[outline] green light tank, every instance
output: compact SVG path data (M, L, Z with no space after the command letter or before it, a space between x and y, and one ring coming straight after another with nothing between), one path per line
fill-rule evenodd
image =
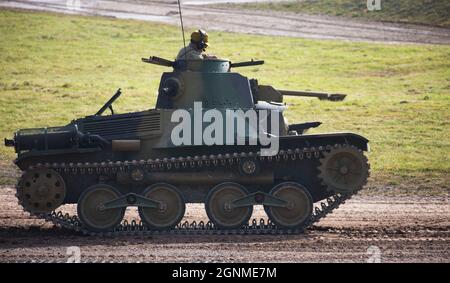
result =
M187 203L203 203L211 223L200 228L215 231L241 231L248 228L254 205L263 205L271 223L258 227L270 231L301 231L363 187L369 175L369 165L363 152L369 150L368 139L352 133L306 134L307 129L319 126L319 122L287 124L283 115L285 107L282 103L283 95L302 95L334 100L344 99L342 95L281 91L257 82L230 70L239 67L259 65L264 61L234 63L219 59L191 61L171 61L151 56L143 62L171 67L174 71L162 73L156 107L150 110L123 114L114 114L112 104L121 94L120 90L94 115L74 120L65 126L58 127L17 130L13 139L5 139L5 145L14 147L17 154L16 164L23 173L17 185L17 196L24 210L66 227L91 233L102 233L121 230L128 226L121 223L127 206L137 206L142 222L138 231L182 231L181 223ZM260 152L265 148L259 139L252 144L226 143L209 144L202 140L191 144L174 144L173 133L178 124L172 118L176 111L183 110L191 116L193 126L195 105L202 102L202 113L214 109L223 114L228 110L271 110L270 115L278 116L278 149L274 155L266 156ZM62 204L76 203L78 216L74 218L61 217L56 211ZM236 141L239 134L249 138L249 131L246 127L243 133L234 128L232 141ZM314 203L328 199L328 204L314 210ZM187 139L196 140L199 136L192 130ZM112 115L102 115L109 108ZM201 121L202 131L206 125Z

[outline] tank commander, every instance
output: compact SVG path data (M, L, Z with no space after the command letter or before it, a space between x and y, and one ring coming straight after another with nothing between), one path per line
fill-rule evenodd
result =
M208 34L203 30L199 29L191 33L191 37L190 44L179 51L177 58L177 60L196 60L211 59L218 58L214 55L209 55L204 53L209 45L208 42Z

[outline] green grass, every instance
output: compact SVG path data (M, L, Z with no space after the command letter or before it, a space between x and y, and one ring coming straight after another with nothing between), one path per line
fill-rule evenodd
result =
M288 1L269 3L258 3L230 4L233 7L252 9L273 10L305 13L312 14L322 14L355 18L363 18L373 20L434 25L446 27L450 27L450 1L446 0L381 0L381 10L377 11L369 11L367 8L367 0L305 0L303 1Z
M369 156L375 181L394 183L397 177L403 180L426 180L439 183L448 189L450 166L450 61L450 46L376 44L333 41L322 41L291 38L212 32L210 38L213 44L210 52L238 61L254 58L266 60L266 65L238 69L246 76L258 78L261 84L271 84L279 88L348 93L344 102L329 102L305 98L287 98L289 108L286 113L291 122L322 121L323 125L314 132L349 131L360 133L370 139L372 151ZM154 55L173 59L181 45L179 30L173 26L133 21L4 10L0 10L0 32L2 36L0 43L0 137L11 137L15 130L21 128L62 125L75 118L92 114L120 87L124 93L115 106L117 112L127 112L153 108L160 76L167 68L141 63L139 58ZM11 162L15 155L12 149L0 146L0 183L13 183Z

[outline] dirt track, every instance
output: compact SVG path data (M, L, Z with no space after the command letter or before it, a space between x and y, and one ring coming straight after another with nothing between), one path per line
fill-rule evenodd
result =
M55 227L41 220L33 219L18 206L13 189L0 188L0 262L20 261L52 261L63 262L67 261L66 248L70 246L79 246L81 251L81 261L150 262L364 262L371 258L378 258L383 262L450 262L450 205L446 196L423 197L411 196L400 197L356 196L303 235L277 236L168 236L104 238L82 236ZM207 220L202 205L188 205L186 220ZM253 215L258 218L265 216L262 210L258 208ZM127 217L136 217L136 212L129 210ZM66 206L64 210L74 212L74 206Z
M205 0L198 1L184 0L183 5L183 12L184 22L187 27L200 27L210 30L215 30L256 34L274 35L321 39L336 39L358 41L400 43L417 43L450 44L450 29L416 25L362 21L325 16L316 16L301 14L266 11L233 10L221 8L214 8L203 5L192 5L214 2ZM179 25L178 7L176 1L168 0L110 0L106 1L98 0L51 0L0 0L0 7L20 8L25 9L50 11L71 14L98 15L129 19L134 19L161 22ZM80 7L69 4L82 2Z

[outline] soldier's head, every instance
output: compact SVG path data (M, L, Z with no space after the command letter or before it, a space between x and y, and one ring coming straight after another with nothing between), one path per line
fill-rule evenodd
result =
M204 30L198 29L191 34L191 43L192 43L200 50L201 50L205 51L208 46L209 46L208 41L208 35Z

